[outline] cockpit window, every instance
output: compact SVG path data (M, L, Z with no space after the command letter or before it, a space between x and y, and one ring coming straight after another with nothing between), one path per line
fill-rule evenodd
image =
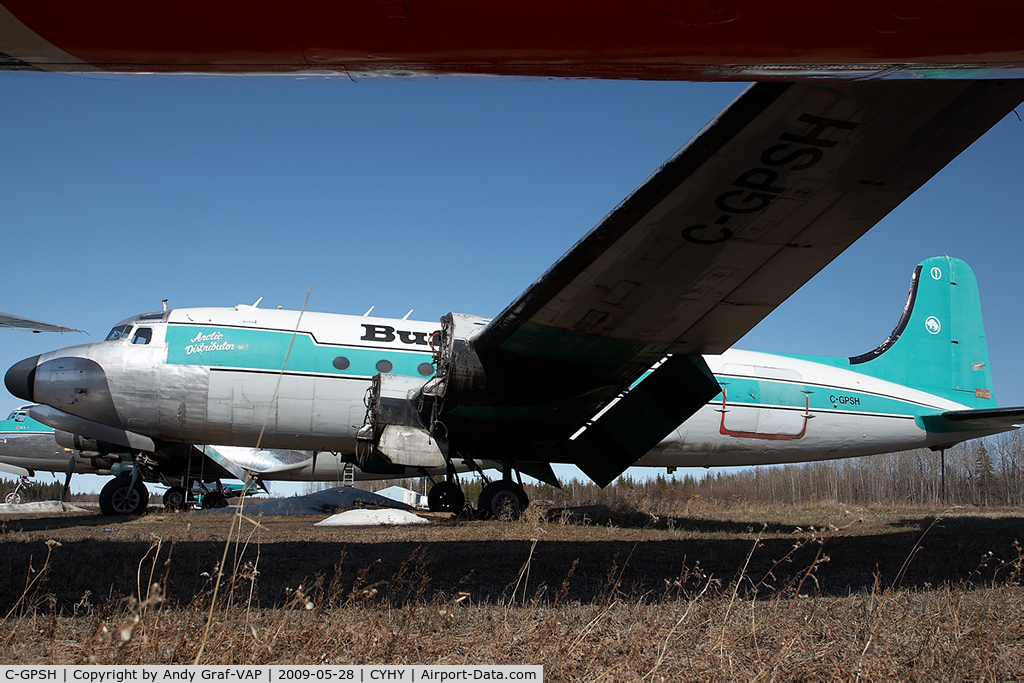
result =
M15 422L19 423L23 423L26 419L27 415L24 413L16 413L15 412L14 417Z
M112 341L117 340L125 336L130 332L132 325L125 325L115 326L108 334L104 341Z
M132 344L147 344L151 341L152 335L152 328L140 327L136 329L131 341Z

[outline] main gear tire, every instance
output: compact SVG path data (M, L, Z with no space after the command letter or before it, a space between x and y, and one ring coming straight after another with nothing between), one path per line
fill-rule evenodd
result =
M202 497L201 506L203 510L209 509L224 508L228 506L228 502L226 498L223 494L216 492L212 492L203 495Z
M187 492L182 486L172 486L164 493L162 501L165 508L172 511L181 511L187 508Z
M434 485L428 493L428 507L431 512L445 512L460 513L465 505L465 496L460 486L453 482L443 481Z
M102 514L110 516L118 516L139 514L146 511L149 500L149 492L142 480L137 480L134 487L131 486L131 475L116 476L102 488L99 497L100 510Z
M495 481L484 487L478 500L477 510L479 515L484 518L517 519L523 512L529 504L529 498L524 488L517 483L510 481Z

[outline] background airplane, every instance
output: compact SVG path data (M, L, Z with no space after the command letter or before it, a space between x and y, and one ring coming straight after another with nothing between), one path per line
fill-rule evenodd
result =
M127 449L108 443L97 443L66 432L61 432L33 419L29 413L32 406L27 405L14 410L0 424L0 470L21 477L33 477L38 471L65 475L70 483L72 474L98 474L107 480L100 494L101 513L111 515L135 514L144 510L149 500L146 480L167 486L163 496L164 507L180 511L202 494L203 508L221 507L225 504L221 479L237 479L244 482L336 482L340 483L425 476L444 477L444 468L420 469L393 468L390 472L368 474L334 454L282 449L261 449L226 446L202 446L196 449L175 448L163 453L151 453L146 456L143 478L131 481L132 460Z

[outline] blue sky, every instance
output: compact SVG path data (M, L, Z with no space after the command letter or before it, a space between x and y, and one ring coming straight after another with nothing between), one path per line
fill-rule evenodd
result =
M376 315L434 320L451 311L493 316L743 89L742 84L471 80L439 81L312 79L108 77L0 72L0 153L5 170L0 196L3 248L1 311L85 329L91 337L0 331L0 371L30 355L102 337L117 319L158 308L165 297L175 307L252 303L298 309L311 283L310 310L360 314L374 304ZM1024 323L1020 314L1024 127L1012 113L746 336L738 347L766 351L844 356L867 352L883 340L898 320L914 266L925 257L942 254L962 257L975 268L981 289L998 404L1024 406L1024 360L1019 351ZM20 403L3 391L0 400L4 413Z

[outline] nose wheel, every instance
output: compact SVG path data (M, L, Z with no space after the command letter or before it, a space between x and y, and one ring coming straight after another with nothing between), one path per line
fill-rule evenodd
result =
M428 492L428 507L431 512L449 512L456 513L461 512L465 504L465 496L460 485L452 481L441 481L434 485Z

